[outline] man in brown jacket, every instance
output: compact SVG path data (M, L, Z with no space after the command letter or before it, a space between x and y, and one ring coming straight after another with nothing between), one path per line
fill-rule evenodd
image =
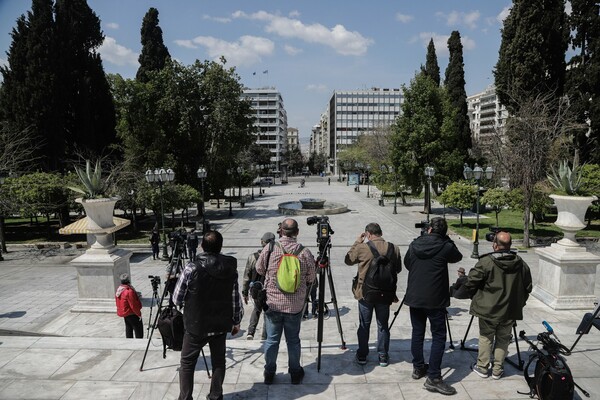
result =
M382 237L381 227L376 223L369 223L366 227L364 232L360 234L345 257L345 264L350 265L358 264L357 275L353 284L353 294L358 301L359 311L359 326L357 333L359 347L356 354L357 363L365 366L369 348L369 334L373 311L375 311L378 328L377 348L380 366L387 366L389 362L389 344L390 338L388 322L390 304L373 304L366 301L363 295L363 284L370 265L374 257L372 247L382 256L388 255L389 245L393 248L390 258L390 263L397 275L402 269L400 250L394 245L385 241Z

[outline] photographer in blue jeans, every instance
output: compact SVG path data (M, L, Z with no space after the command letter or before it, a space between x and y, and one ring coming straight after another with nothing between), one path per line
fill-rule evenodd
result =
M304 370L300 364L301 346L299 335L305 298L307 289L315 278L315 259L309 249L304 248L297 254L300 264L300 284L295 293L285 293L278 289L276 282L276 275L279 264L284 254L284 248L287 253L297 252L301 246L296 239L299 233L298 224L294 219L285 219L281 225L281 238L268 257L269 250L263 249L256 263L257 273L265 277L265 284L268 308L265 312L267 339L265 343L265 361L264 384L273 384L277 367L276 363L282 334L285 333L288 352L288 371L291 376L291 384L300 384L304 376Z
M462 255L454 243L447 235L447 221L443 218L437 217L432 219L426 232L411 243L405 256L404 263L408 273L408 281L404 303L410 307L410 315L412 327L411 350L413 358L413 370L412 379L419 379L428 376L424 384L425 389L447 395L456 394L456 390L443 381L441 375L441 363L445 349L446 333L446 308L450 305L448 263L456 263L462 259ZM429 320L432 338L429 364L424 363L423 348L427 320Z

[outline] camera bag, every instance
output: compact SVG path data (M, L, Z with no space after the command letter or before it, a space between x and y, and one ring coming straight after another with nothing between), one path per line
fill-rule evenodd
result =
M258 280L251 283L250 288L250 294L257 308L266 312L268 308L267 301L266 289L263 284L264 280L264 276L266 276L269 264L270 257L274 246L274 242L272 240L269 244L268 252L265 263L265 274Z
M388 242L388 250L386 255L380 255L372 242L368 242L368 246L371 251L373 256L364 279L362 290L363 299L368 303L373 304L385 304L390 305L396 297L397 281L397 274L395 269L391 262L391 258L394 251L394 245Z
M162 309L158 318L157 325L162 338L163 346L163 358L166 358L166 348L176 351L181 351L183 342L184 332L185 332L182 312L171 306L169 306Z

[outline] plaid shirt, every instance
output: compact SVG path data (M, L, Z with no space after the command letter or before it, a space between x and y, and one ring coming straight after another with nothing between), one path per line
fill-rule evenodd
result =
M186 294L187 294L188 283L191 277L191 274L193 270L194 264L193 262L188 262L179 278L172 295L174 303L178 306L183 306ZM234 282L232 293L233 315L232 321L234 325L240 325L243 315L243 306L239 290L238 280L236 279ZM214 332L207 335L211 336L225 332Z
M266 245L256 263L256 269L259 274L265 276L265 285L267 292L267 302L269 309L283 313L296 314L302 311L304 304L307 287L307 283L312 283L315 278L315 261L314 257L308 248L304 248L298 256L300 262L301 274L300 285L295 293L291 294L284 293L279 290L276 285L276 275L278 266L284 254L280 246L275 245L269 259L268 269L265 264L269 251L269 245ZM280 238L279 243L289 252L295 251L301 245L293 238L284 236Z

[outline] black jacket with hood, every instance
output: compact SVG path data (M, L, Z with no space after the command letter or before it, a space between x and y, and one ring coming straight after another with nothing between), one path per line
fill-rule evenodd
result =
M186 331L196 335L202 336L209 333L219 333L232 331L233 323L232 293L234 286L234 282L238 280L237 267L237 261L234 257L218 254L204 252L197 257L188 285L184 303L184 324Z
M430 309L445 308L450 305L449 292L449 286L448 263L456 263L462 259L462 255L454 243L449 237L434 233L429 233L415 239L410 245L404 259L405 266L408 271L408 283L404 303L410 307Z

